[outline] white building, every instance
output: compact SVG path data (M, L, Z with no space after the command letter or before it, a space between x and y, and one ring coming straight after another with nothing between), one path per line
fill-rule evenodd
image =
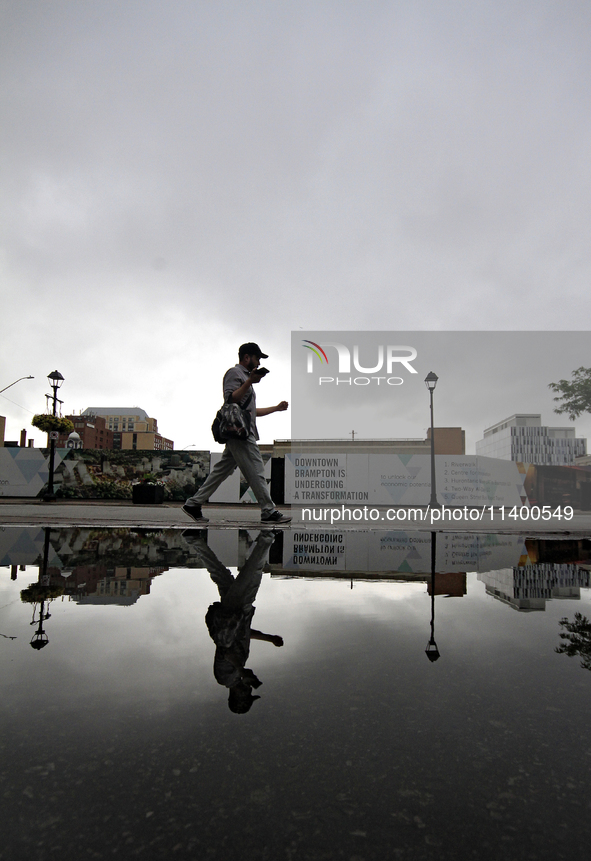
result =
M580 588L588 588L591 582L589 571L575 564L547 563L538 563L529 565L478 573L478 580L485 583L486 593L520 611L544 611L547 600L556 599L580 600Z
M575 459L586 455L586 439L576 437L575 427L557 427L541 426L541 414L516 414L484 430L484 439L476 441L476 455L539 465L567 465L575 463Z

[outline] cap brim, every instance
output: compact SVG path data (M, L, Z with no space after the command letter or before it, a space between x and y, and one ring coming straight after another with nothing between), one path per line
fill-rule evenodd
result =
M268 354L260 353L259 354L259 358L265 358L265 359L269 357Z

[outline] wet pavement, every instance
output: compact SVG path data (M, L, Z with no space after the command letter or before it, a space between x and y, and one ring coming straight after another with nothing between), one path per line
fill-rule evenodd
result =
M566 517L560 505L549 508L547 520L536 507L535 519L531 509L525 506L514 511L510 508L472 507L445 508L445 513L433 513L422 506L400 506L395 509L382 506L351 507L362 515L359 520L348 519L342 513L343 506L305 509L305 513L297 506L278 506L282 512L292 516L292 523L287 528L301 527L312 528L328 526L345 530L385 530L479 532L541 534L591 534L591 512L570 511ZM34 500L0 499L0 525L93 525L106 527L185 528L195 524L182 510L182 503L166 503L159 505L134 505L127 502L108 502L92 500L72 502L60 500L50 503ZM257 506L241 504L205 505L202 512L209 519L208 528L215 529L260 527L260 513ZM378 520L369 519L371 511L378 513Z
M451 859L571 859L586 856L591 833L589 821L591 666L591 532L531 537L525 532L328 529L297 523L276 533L258 529L255 510L244 528L230 528L236 510L211 507L213 527L187 529L181 509L158 507L159 526L152 526L145 508L125 506L24 505L10 516L36 512L27 526L7 523L1 516L12 506L0 505L0 658L2 679L0 787L4 820L0 859L158 858L219 859ZM71 510L87 512L92 522L68 526ZM51 527L36 522L37 509L54 520ZM90 509L115 520L98 526Z

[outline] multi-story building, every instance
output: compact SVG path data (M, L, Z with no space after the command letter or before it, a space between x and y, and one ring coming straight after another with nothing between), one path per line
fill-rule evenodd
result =
M482 440L476 441L476 455L539 465L565 465L574 464L576 458L586 455L586 439L576 437L575 427L557 427L541 426L541 414L515 414L486 429Z
M138 407L112 407L108 408L98 407L90 407L83 411L82 416L95 416L104 418L108 429L113 433L113 449L136 450L151 450L170 451L174 449L173 441L163 437L158 431L157 420L148 416L144 410Z
M107 428L105 419L102 416L85 415L70 415L66 416L74 425L74 431L79 435L81 442L81 448L88 449L113 449L113 432ZM56 443L57 447L66 447L69 435L69 433L60 433L59 439Z
M485 584L487 594L520 611L545 611L546 600L561 599L580 600L580 588L588 589L591 583L589 570L576 564L546 563L538 563L521 567L515 567L480 573L477 578Z

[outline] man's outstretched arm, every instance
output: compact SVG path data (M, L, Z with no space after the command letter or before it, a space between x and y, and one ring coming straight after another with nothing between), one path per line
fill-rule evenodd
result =
M277 647L281 647L284 643L283 638L278 635L274 635L266 634L257 630L251 629L250 633L251 639L253 639L270 642Z
M256 413L257 417L265 416L278 411L284 411L288 409L288 401L283 401L275 406L263 408L256 408Z

